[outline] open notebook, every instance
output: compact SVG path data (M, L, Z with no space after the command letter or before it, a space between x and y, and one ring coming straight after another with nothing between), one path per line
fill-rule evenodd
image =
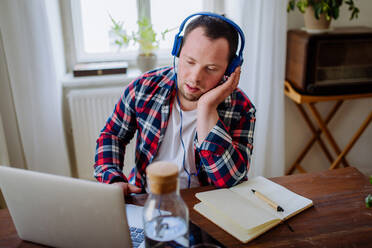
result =
M245 243L251 240L287 219L312 206L313 204L312 200L299 195L263 177L256 177L233 187L197 193L196 196L201 202L195 205L194 209L232 235L242 242ZM285 210L282 212L278 212L254 194L251 189L255 189L282 207Z

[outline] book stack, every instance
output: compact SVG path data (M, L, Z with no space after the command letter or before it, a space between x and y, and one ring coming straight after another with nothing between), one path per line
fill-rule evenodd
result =
M110 62L90 63L86 63L76 64L74 67L73 73L74 77L85 76L110 75L108 74L123 74L127 73L128 63L123 61L121 62Z

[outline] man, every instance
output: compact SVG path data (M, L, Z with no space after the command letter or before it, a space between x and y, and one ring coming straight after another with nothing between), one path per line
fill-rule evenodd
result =
M179 166L181 188L212 184L218 187L230 187L246 179L253 147L253 134L255 122L255 107L238 87L241 70L239 66L227 79L223 76L229 64L236 53L238 45L238 33L233 26L219 18L202 15L192 20L186 28L179 57L178 66L162 68L146 73L128 85L98 138L95 161L95 176L99 182L118 184L125 194L144 192L146 185L146 167L152 162L161 160L172 161ZM122 172L125 151L125 147L133 137L137 130L135 165L128 180Z

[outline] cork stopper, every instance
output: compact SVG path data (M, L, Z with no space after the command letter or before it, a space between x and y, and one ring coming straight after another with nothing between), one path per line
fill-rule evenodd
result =
M150 191L154 194L165 194L173 192L177 189L178 169L177 165L172 163L163 161L158 161L160 162L155 162L149 165L146 170L146 174L147 174Z

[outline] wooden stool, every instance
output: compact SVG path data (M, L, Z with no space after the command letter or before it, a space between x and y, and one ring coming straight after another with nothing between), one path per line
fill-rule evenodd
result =
M345 167L350 166L345 157L372 120L372 110L348 143L342 152L335 140L327 127L328 124L345 100L365 98L372 97L372 93L325 96L319 96L303 95L296 91L288 81L285 81L284 91L286 96L296 103L296 105L312 132L314 136L308 142L302 151L286 173L288 175L293 173L296 169L303 174L307 171L299 164L303 159L315 142L317 141L325 154L331 165L330 165L329 169L336 169L341 161ZM315 102L336 101L334 106L324 120L323 120L315 106ZM336 159L333 158L320 135L320 134L324 133L327 140L337 155ZM310 110L319 127L318 129L314 126L307 113L302 105L306 105Z

